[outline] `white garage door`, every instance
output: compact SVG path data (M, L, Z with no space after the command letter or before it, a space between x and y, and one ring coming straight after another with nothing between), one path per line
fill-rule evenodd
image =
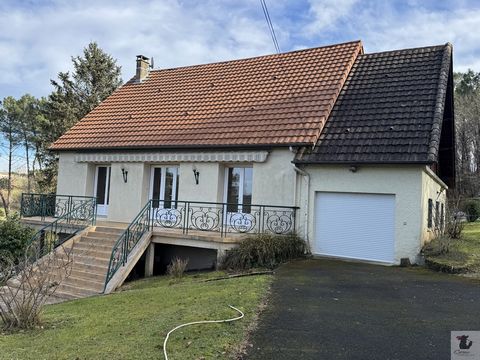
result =
M316 194L315 207L315 236L314 253L323 255L386 262L390 263L394 262L394 219L395 199L394 195L339 193L327 193L321 192Z

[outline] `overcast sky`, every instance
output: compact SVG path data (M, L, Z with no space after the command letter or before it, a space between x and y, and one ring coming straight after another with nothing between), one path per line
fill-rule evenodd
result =
M70 56L81 54L82 49L91 41L95 41L121 64L123 80L128 80L135 72L135 55L140 54L155 58L155 68L164 68L241 58L273 53L274 49L259 0L176 1L164 0L0 0L0 99L10 95L18 97L25 93L41 96L47 96L52 89L49 82L58 72L72 69ZM480 72L480 1L405 0L401 1L375 0L267 0L281 50L287 51L361 39L367 52L450 43L454 45L454 65L457 72L470 68ZM0 170L4 170L4 163L0 156Z

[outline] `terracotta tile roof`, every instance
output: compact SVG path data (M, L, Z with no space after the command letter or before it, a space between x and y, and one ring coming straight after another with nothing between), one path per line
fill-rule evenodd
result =
M315 144L326 120L356 58L363 50L361 41L240 60L177 68L151 71L148 79L141 83L131 80L115 92L55 142L51 150L134 148L235 146L286 145Z
M298 163L431 163L438 160L442 122L451 121L453 114L444 115L444 111L452 111L444 108L448 86L452 86L451 69L452 48L450 44L443 45L359 55L342 90L314 149L308 152L308 149L295 160Z

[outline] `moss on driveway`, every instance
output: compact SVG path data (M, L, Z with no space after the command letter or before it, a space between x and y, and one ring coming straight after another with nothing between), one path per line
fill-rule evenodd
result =
M194 276L188 276L178 283L170 284L169 278L161 277L138 281L125 286L125 290L111 295L78 300L46 307L44 315L45 328L21 333L0 335L0 359L161 359L164 339L167 332L176 325L191 321L228 318L238 315L228 307L229 303L245 312L245 319L233 323L200 325L184 328L172 334L168 344L169 353L172 359L222 359L227 358L245 338L247 326L251 323L259 304L265 295L271 280L269 275L236 278L227 280L204 282L206 278L219 275L219 272Z

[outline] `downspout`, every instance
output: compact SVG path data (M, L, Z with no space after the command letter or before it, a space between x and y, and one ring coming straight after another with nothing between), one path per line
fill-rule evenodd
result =
M303 176L305 183L305 189L306 187L304 205L305 207L304 214L305 241L309 244L309 238L308 215L309 211L310 183L310 174L306 171L297 167L293 162L291 164L295 172ZM296 197L297 189L297 178L295 175L294 198L294 203L297 207L297 201ZM296 153L295 149L290 146L290 152Z

